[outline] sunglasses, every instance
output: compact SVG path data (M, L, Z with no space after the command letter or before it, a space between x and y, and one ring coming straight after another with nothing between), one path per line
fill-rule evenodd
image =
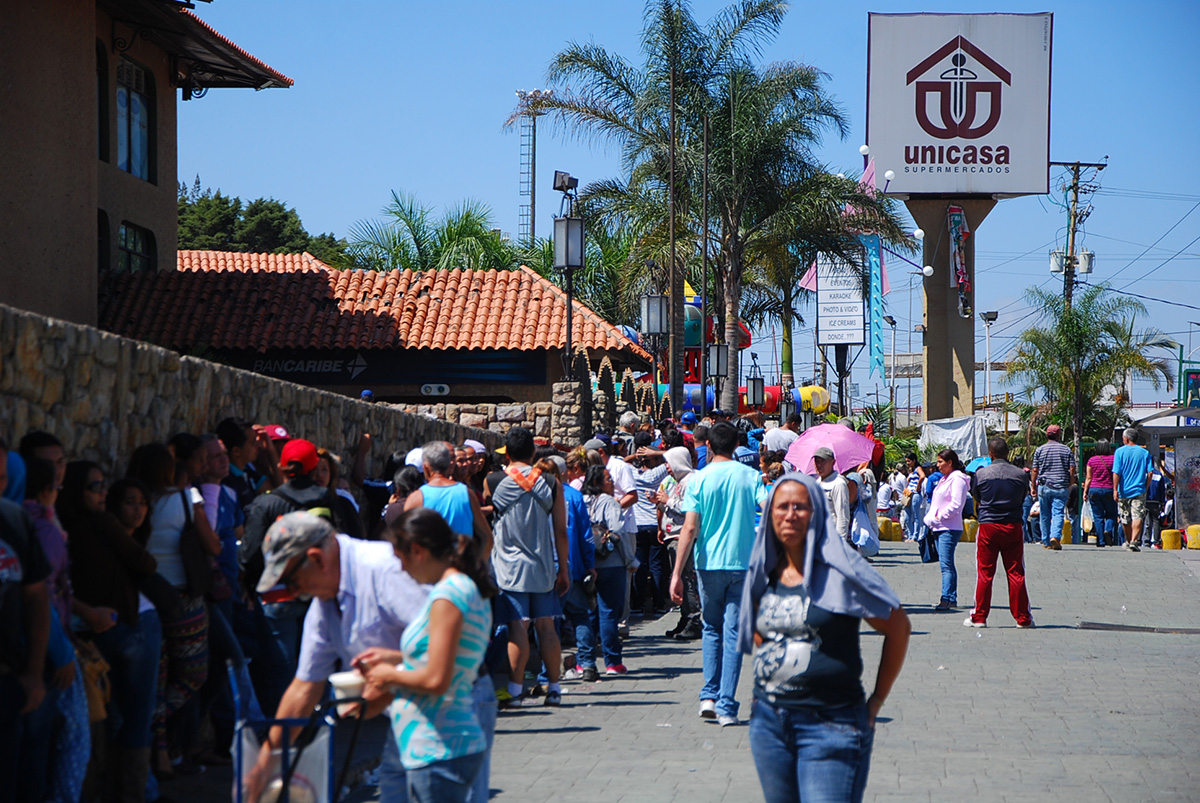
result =
M89 482L85 487L87 490L93 493L103 493L108 487L108 483L104 481Z

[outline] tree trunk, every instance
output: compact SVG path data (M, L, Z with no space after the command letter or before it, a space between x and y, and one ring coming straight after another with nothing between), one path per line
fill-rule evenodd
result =
M740 281L733 281L732 276L736 273L741 274L733 263L738 257L731 257L731 264L724 289L724 297L725 319L724 323L725 341L728 345L728 355L727 372L720 398L720 408L734 416L738 413L740 396L739 389L740 383L739 354L737 346L740 340L739 318L742 289Z
M780 365L780 385L785 388L794 384L794 372L792 334L792 295L789 287L782 293L782 306L780 318L783 329L781 338Z

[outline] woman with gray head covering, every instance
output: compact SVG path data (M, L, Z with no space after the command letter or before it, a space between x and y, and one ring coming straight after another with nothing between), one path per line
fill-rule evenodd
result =
M880 548L878 519L869 481L858 471L847 474L850 497L851 518L850 525L851 539L862 555L868 559L878 554Z
M754 656L754 701L749 736L757 771L767 803L816 799L862 801L874 737L874 721L904 662L911 626L896 594L866 560L844 539L837 537L823 491L813 478L792 472L779 479L773 486L758 530L743 591L739 636L741 651ZM885 636L873 693L865 699L861 679L863 664L858 635L862 619Z

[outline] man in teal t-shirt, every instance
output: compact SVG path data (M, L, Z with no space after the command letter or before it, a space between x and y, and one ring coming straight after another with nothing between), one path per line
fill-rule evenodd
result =
M734 696L740 675L742 654L738 648L738 621L743 584L754 540L755 510L766 499L766 489L758 472L732 458L738 442L738 432L732 425L723 422L713 426L708 435L709 462L705 469L696 473L689 483L681 507L686 516L676 553L684 557L695 544L695 563L701 601L702 643L704 685L700 693L700 717L707 719L716 718L723 726L738 724L738 704ZM676 563L671 582L672 600L680 604L683 594L682 569L686 561L680 558Z
M1146 513L1146 494L1150 475L1154 467L1149 451L1137 445L1137 430L1128 427L1123 434L1123 445L1115 451L1112 470L1114 489L1113 493L1118 505L1120 518L1124 527L1126 540L1124 547L1135 552L1140 551L1138 545Z

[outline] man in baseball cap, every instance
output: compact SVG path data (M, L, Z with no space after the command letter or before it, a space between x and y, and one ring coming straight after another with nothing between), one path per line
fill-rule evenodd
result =
M299 663L276 711L276 718L305 718L322 699L328 678L337 668L348 669L355 658L367 650L386 651L398 662L400 658L397 648L406 626L422 609L428 591L404 571L388 541L367 541L337 534L328 522L308 512L291 512L272 523L262 544L263 570L256 587L263 592L282 586L299 598L314 600L304 620ZM406 780L394 738L385 739L380 767L380 801L405 801ZM270 751L282 743L283 728L273 728L246 782L247 799L255 800L269 776ZM369 711L381 710L386 700L372 700L373 691L366 691Z
M837 472L834 452L828 447L819 447L814 451L813 463L818 481L824 491L829 502L829 510L833 517L837 531L843 538L850 539L850 518L849 489L846 479Z

